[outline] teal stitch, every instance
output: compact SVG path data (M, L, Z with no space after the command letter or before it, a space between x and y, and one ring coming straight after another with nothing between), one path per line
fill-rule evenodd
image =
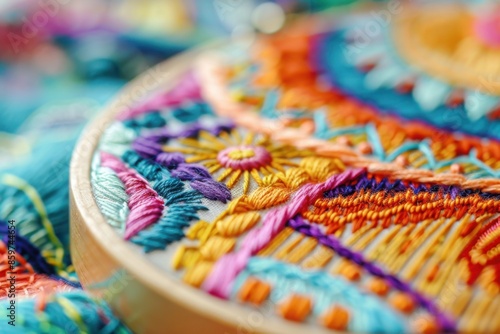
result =
M185 235L183 229L189 226L191 221L199 220L197 212L201 210L207 210L207 208L201 205L196 205L174 204L169 207L164 215L159 222L155 224L150 228L139 232L138 235L131 239L131 241L143 247L145 252L150 252L155 250L164 249L171 243L183 239Z
M208 104L204 103L192 103L187 105L183 105L180 107L176 108L172 111L172 115L178 120L184 123L189 123L198 120L201 116L206 115L213 115L213 112Z
M347 327L351 331L371 333L402 333L408 330L404 318L388 307L378 298L366 292L360 291L358 287L342 278L336 277L322 271L314 271L304 272L301 268L268 258L255 257L250 259L245 269L236 279L232 292L234 298L243 284L249 276L255 276L271 284L272 290L270 298L271 302L277 304L292 293L313 296L313 315L319 316L334 304L340 304L348 307L352 315L352 320Z
M379 158L382 162L385 158L385 152L382 145L380 141L380 136L379 138L378 132L373 124L369 123L371 124L367 124L366 128L366 132L368 139L368 141L371 145L375 156Z
M438 169L444 167L449 166L455 163L459 164L464 163L470 163L471 161L469 157L467 156L461 156L453 159L440 161L437 163L436 164L436 169Z
M391 66L386 66L385 67L386 63L380 63L381 66L377 66L368 73L365 77L365 85L369 88L374 90L379 88L386 87L392 87L396 86L405 75L405 69L399 67L394 64Z
M500 171L497 172L476 157L475 150L471 150L469 156L462 156L449 160L437 161L427 141L420 142L408 141L395 149L387 156L380 142L378 134L374 126L370 123L364 127L362 126L346 127L337 129L329 130L326 124L326 115L320 112L314 115L314 119L316 126L315 136L322 139L327 139L343 135L349 134L353 135L358 134L366 134L373 148L374 154L382 161L392 162L399 156L408 151L419 150L426 157L427 163L421 167L436 170L454 163L461 163L472 164L480 168L480 171L469 174L469 178L478 178L484 175L494 177L500 177Z
M474 121L479 119L486 115L498 105L500 101L499 97L487 94L482 93L477 91L466 91L465 96L465 100L464 102L466 111L469 118Z
M324 139L328 139L347 134L358 135L365 134L366 130L364 126L353 126L351 127L347 127L343 128L333 129L321 134L319 138Z
M277 111L277 105L281 95L279 89L273 89L268 92L265 98L262 108L261 113L263 117L270 119L275 119L280 117L279 113Z
M102 301L98 301L91 298L83 291L73 291L75 292L58 293L48 301L44 311L36 311L36 301L33 299L27 299L19 300L16 306L16 327L9 326L7 321L0 322L0 332L6 334L24 332L49 333L73 333L77 334L82 332L79 326L75 323L73 319L66 314L60 302L61 297L67 300L78 313L83 321L83 325L86 329L85 333L112 334L110 333L126 334L131 333L113 314L107 305ZM7 300L0 302L0 316L5 319L8 311L6 306L10 302Z
M143 247L145 252L161 249L165 249L170 243L180 240L185 236L183 230L190 225L190 221L200 220L196 213L201 210L208 210L201 202L203 195L195 190L185 190L185 183L178 179L172 177L169 171L164 167L151 160L145 159L141 157L134 151L127 151L123 156L123 160L149 181L153 183L153 188L164 200L167 208L164 212L161 219L150 227L138 233L131 241Z
M314 132L315 137L320 138L324 138L322 133L326 133L329 129L328 121L326 113L326 111L321 109L313 113L313 119L315 126L315 134Z
M486 172L490 175L494 177L498 177L500 176L500 172L496 173L493 169L488 166L483 162L481 160L477 159L477 153L476 149L471 149L469 156L472 163L477 166L481 168L482 170Z
M159 128L165 126L167 123L165 119L161 115L159 112L151 112L146 114L139 118L131 119L123 121L123 124L127 127L132 129L136 132L140 132L141 128Z
M419 148L420 143L418 142L409 141L404 143L400 146L394 150L386 157L385 161L391 162L393 161L399 156L404 153L409 151L416 150Z
M423 153L427 160L427 164L426 164L431 170L435 170L436 166L436 160L432 151L430 147L427 142L423 141L418 145L418 149Z
M289 109L285 110L282 110L281 113L283 118L289 118L297 120L300 119L310 119L310 113L297 109Z
M476 150L472 149L469 154L469 156L462 156L452 159L440 162L436 164L436 168L441 168L455 163L459 164L463 163L464 164L471 164L476 166L481 169L478 171L466 175L470 178L473 179L485 176L493 177L495 178L500 177L500 171L498 172L494 170L476 157Z
M132 129L126 127L120 122L116 122L106 129L102 136L99 146L100 150L105 152L110 153L116 156L121 156L130 146L133 141L137 135Z
M167 169L151 160L144 159L135 152L128 149L122 156L122 160L144 177L150 181L155 181L160 180L164 178L168 178L170 176L170 172Z
M415 86L413 90L413 97L425 112L432 112L437 108L445 103L447 98L451 92L451 87L439 80L426 76L422 76L415 82Z
M96 155L94 158L91 175L91 181L94 197L101 211L111 225L119 228L123 231L126 219L129 213L128 202L128 197L123 184L114 171L108 168L100 166L99 155Z

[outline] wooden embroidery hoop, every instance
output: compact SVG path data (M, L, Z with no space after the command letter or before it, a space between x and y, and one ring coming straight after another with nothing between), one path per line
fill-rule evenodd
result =
M73 154L70 170L71 254L78 276L84 288L92 294L107 301L116 315L136 333L251 333L333 333L318 326L309 326L294 323L275 317L267 317L257 309L249 309L235 303L218 299L186 284L150 263L146 257L132 249L105 220L98 207L91 190L90 174L92 158L103 131L112 123L123 106L132 106L147 94L173 86L177 78L188 71L194 60L202 52L216 46L212 45L189 52L171 59L151 69L129 84L109 106L105 108L100 116L88 126L80 138Z

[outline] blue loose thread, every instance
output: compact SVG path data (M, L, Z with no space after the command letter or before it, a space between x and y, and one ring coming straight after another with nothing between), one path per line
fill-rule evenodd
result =
M36 190L45 207L49 219L56 235L65 248L65 264L70 264L69 251L69 193L67 185L69 181L69 164L74 143L74 139L42 145L35 149L29 160L21 162L7 169L0 171L0 179L7 174L17 176ZM29 240L36 247L42 250L53 249L53 245L43 227L41 218L29 197L22 190L0 183L0 217L5 220L16 219L17 232Z
M109 307L102 301L98 301L91 298L82 291L76 291L72 292L60 293L50 296L44 311L37 310L35 299L27 299L19 300L16 304L16 326L14 327L8 324L7 320L3 321L0 322L0 332L6 334L25 333L34 332L70 334L85 333L108 334L116 333L121 334L127 334L132 333L113 314ZM9 300L4 300L0 302L0 318L7 319ZM74 319L71 315L66 312L68 306L75 310L78 314L80 319Z
M41 255L40 250L31 244L29 240L19 235L16 229L15 249L17 254L19 254L24 257L37 273L51 275L55 273L54 268L46 262L45 258ZM5 244L8 244L9 235L9 231L7 222L0 220L0 237Z

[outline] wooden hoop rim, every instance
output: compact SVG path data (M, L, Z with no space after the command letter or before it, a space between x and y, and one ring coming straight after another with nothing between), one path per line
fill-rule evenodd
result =
M221 300L211 296L204 292L187 285L156 267L119 236L113 228L109 226L99 209L91 191L90 173L92 159L103 131L112 123L123 105L132 106L138 93L147 87L146 94L175 85L175 80L190 69L193 62L201 53L214 47L220 43L215 43L210 46L201 48L173 58L151 69L129 84L110 105L106 107L98 118L87 126L80 138L73 153L70 169L71 256L77 273L84 288L92 294L107 301L117 316L136 333L194 333L198 332L209 333L333 333L320 327L296 324L274 317L267 317L257 309L250 310L234 303ZM151 84L151 75L156 76L157 81Z

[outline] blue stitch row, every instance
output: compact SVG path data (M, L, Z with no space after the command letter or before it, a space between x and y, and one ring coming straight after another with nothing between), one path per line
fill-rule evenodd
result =
M142 118L136 118L123 121L123 123L125 126L138 131L142 128L161 128L167 124L166 120L163 118L159 111L154 111L156 112L152 112L146 113Z
M500 120L490 120L484 117L474 121L468 118L464 105L453 108L441 105L431 112L427 112L421 108L411 95L401 94L390 88L380 88L373 90L366 87L365 82L366 74L353 67L342 51L345 44L345 30L327 33L319 39L318 49L314 57L319 70L326 74L330 83L342 91L347 95L352 96L370 105L383 114L392 114L415 120L421 120L443 129L462 132L483 137L500 139Z

